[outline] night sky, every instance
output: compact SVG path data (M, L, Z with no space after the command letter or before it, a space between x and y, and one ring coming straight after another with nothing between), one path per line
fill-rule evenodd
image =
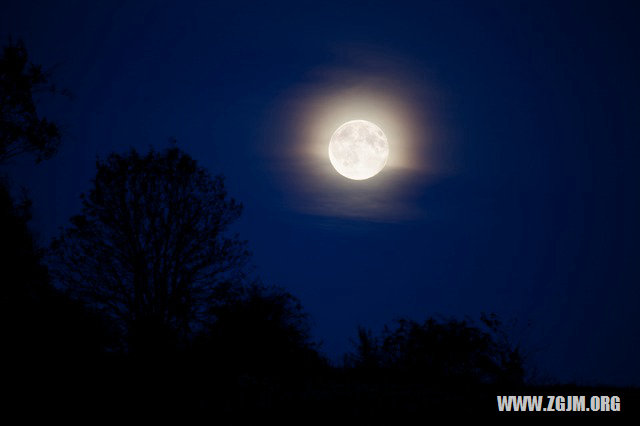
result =
M188 2L184 1L62 2L5 2L0 13L0 35L23 39L33 61L52 68L55 83L73 92L73 99L44 97L41 111L61 124L65 135L58 155L35 167L31 158L16 160L10 169L16 183L26 186L34 202L33 228L44 245L80 210L80 193L89 189L97 158L133 147L143 151L168 147L170 138L214 174L224 173L230 194L244 204L244 215L235 228L250 244L257 274L299 297L312 318L314 337L323 342L321 350L337 362L347 350L359 324L376 330L400 315L420 320L435 314L476 317L482 312L497 312L506 322L544 379L594 384L640 385L640 248L640 49L639 9L630 2L542 1L428 2ZM369 181L347 181L314 152L317 140L325 150L337 122L369 117L388 129L393 163Z

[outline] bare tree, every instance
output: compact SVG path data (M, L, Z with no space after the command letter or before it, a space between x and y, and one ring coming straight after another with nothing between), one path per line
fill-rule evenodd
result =
M228 233L228 228L241 214L241 205L227 195L222 175L213 177L180 149L174 147L161 152L151 151L144 156L132 149L127 155L112 154L104 161L97 161L97 173L91 189L83 198L82 214L72 217L70 226L52 244L52 270L59 283L75 297L103 311L117 321L125 332L130 350L175 343L211 320L211 306L220 301L224 293L241 280L248 255L245 242Z

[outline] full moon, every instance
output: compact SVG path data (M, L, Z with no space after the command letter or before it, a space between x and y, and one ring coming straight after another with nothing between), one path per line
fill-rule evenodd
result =
M375 124L365 120L353 120L345 123L336 129L331 138L328 151L331 164L341 175L354 180L364 180L372 177L379 173L385 166L389 155L389 146L387 138L382 129Z

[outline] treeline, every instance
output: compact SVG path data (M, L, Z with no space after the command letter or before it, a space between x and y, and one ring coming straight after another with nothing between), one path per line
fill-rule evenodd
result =
M13 198L7 176L0 186L0 257L2 264L1 334L13 403L20 407L45 406L55 411L139 411L210 412L226 418L264 412L306 413L320 409L362 416L450 404L465 396L465 390L485 386L521 386L525 373L520 349L511 345L496 316L482 316L479 321L431 318L421 322L405 319L389 325L377 335L363 328L357 330L356 345L341 365L330 364L312 338L308 317L298 299L284 289L263 283L251 270L247 243L231 231L243 207L227 193L222 176L213 176L186 153L174 146L161 151L115 153L98 162L90 190L82 196L82 209L47 247L38 246L29 228L30 201ZM61 138L56 124L38 115L34 94L45 87L56 93L45 71L29 62L23 44L9 42L0 59L0 161L4 164L19 154L33 154L38 161L52 157Z

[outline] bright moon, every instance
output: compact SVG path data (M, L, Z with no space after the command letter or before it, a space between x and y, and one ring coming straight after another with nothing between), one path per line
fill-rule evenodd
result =
M328 150L331 163L340 174L350 179L357 180L362 180L370 178L379 173L385 167L389 153L389 145L386 136L380 127L366 120L352 120L341 125L333 134L330 141Z

